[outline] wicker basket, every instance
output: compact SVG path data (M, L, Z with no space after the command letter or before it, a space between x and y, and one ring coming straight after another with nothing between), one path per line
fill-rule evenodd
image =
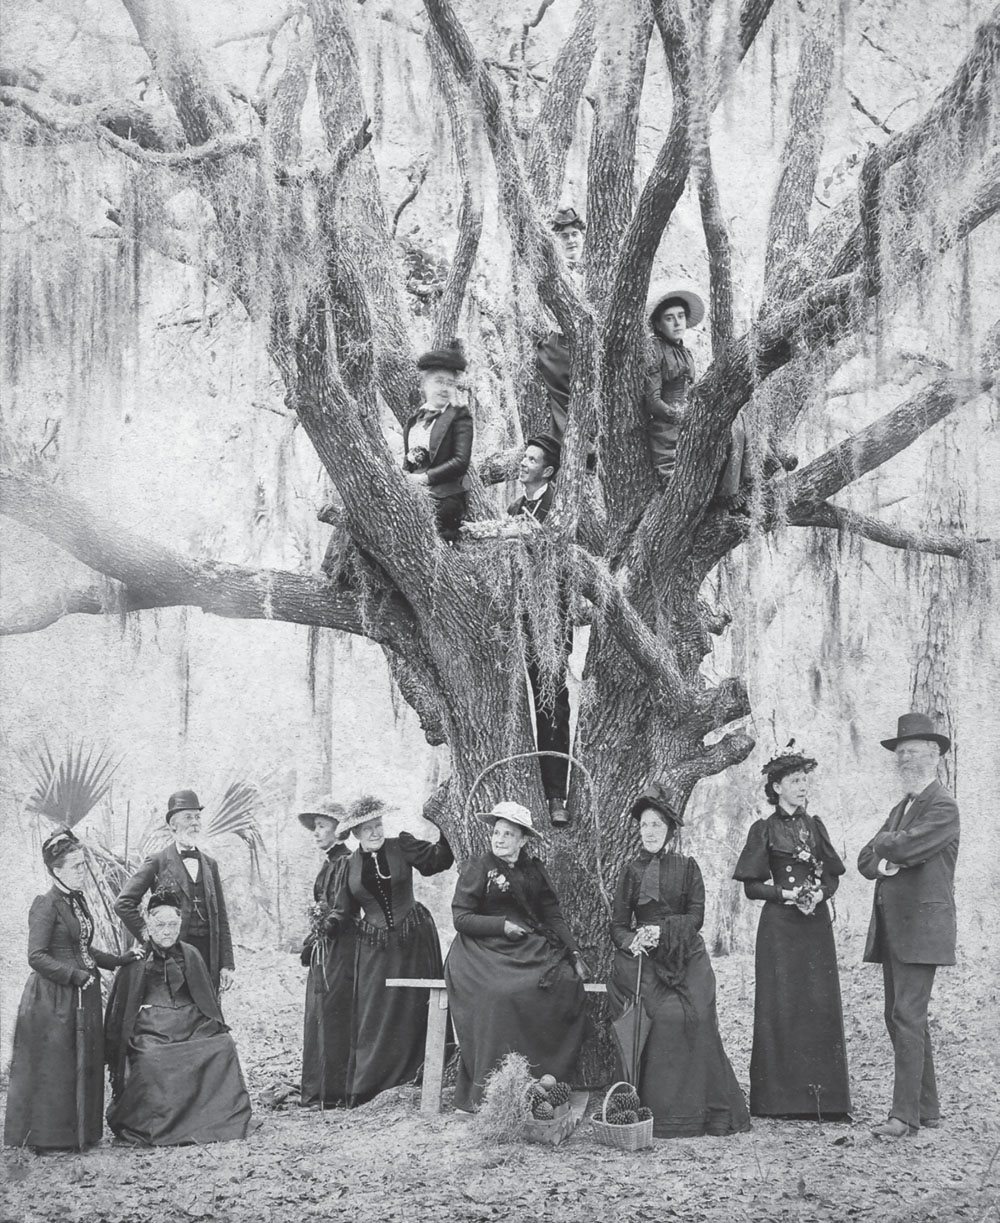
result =
M528 1142L549 1145L558 1145L572 1132L576 1124L569 1102L555 1107L553 1120L543 1121L532 1118L525 1123L523 1135Z
M606 1146L626 1151L636 1151L653 1146L653 1127L654 1123L652 1118L625 1125L614 1125L606 1122L609 1103L617 1090L623 1087L628 1088L632 1086L623 1080L612 1085L606 1093L602 1109L602 1120L591 1119L592 1131L597 1141Z

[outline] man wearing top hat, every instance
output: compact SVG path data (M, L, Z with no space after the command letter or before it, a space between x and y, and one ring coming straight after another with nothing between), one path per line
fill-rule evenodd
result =
M170 846L148 857L126 883L114 904L115 911L132 934L139 940L145 935L140 905L146 894L163 890L175 892L181 900L181 941L194 947L202 956L216 992L229 988L234 967L232 940L217 862L197 848L196 842L200 832L202 806L193 790L180 790L168 798L166 821L173 838Z
M416 362L421 375L421 392L425 401L404 427L404 470L412 483L425 488L432 498L439 535L449 543L459 539L459 528L467 512L466 476L471 462L474 427L468 408L461 403L460 379L468 365L459 340L453 340L442 347L423 353Z
M528 437L519 469L519 477L524 493L507 507L508 515L515 518L529 516L540 524L544 522L552 505L555 478L559 468L561 448L553 437L544 434ZM565 665L549 703L543 699L544 687L538 658L531 641L530 628L525 617L523 627L527 649L526 667L534 705L538 752L551 751L569 753L571 717L569 695L565 677ZM571 821L566 805L568 761L556 756L539 756L539 767L553 827L564 827ZM572 625L563 614L566 627L564 654L567 658L572 648Z
M953 883L959 840L959 812L954 798L937 779L938 760L951 746L949 738L937 732L930 718L917 712L900 716L896 736L882 741L883 747L894 753L903 795L876 836L862 849L857 864L862 875L877 882L864 960L883 964L885 1018L895 1055L893 1102L888 1120L872 1128L875 1135L895 1138L913 1135L920 1126L938 1127L940 1116L927 1015L936 966L955 964L956 918Z

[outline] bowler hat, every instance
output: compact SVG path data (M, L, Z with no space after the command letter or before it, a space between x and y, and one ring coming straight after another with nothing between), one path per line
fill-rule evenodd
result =
M919 712L911 712L898 717L896 737L880 741L882 746L892 752L901 742L912 740L923 740L935 742L943 755L951 748L951 742L948 737L937 732L930 717Z
M576 228L582 231L586 231L586 223L573 207L567 207L557 211L551 220L551 228L555 232L570 228Z
M651 319L668 300L676 297L685 303L688 327L696 327L704 319L705 307L702 297L692 288L681 282L661 281L651 287L646 304L646 317Z
M439 348L426 351L418 359L417 364L418 370L423 371L438 369L448 370L454 372L463 372L467 367L467 360L460 340L452 339Z
M502 801L495 804L489 812L476 812L477 816L485 821L495 823L498 819L502 819L521 828L530 836L537 837L542 836L534 827L530 810L521 804L511 801Z
M181 790L174 793L169 797L165 821L170 822L172 816L183 811L201 811L203 808L193 790Z
M630 813L632 819L639 820L643 811L651 807L655 809L678 826L683 826L683 817L664 785L659 782L651 782L636 798L631 806Z
M346 807L328 798L322 798L310 802L306 810L300 812L296 815L300 823L310 831L315 831L315 822L317 817L329 819L338 825L347 815Z

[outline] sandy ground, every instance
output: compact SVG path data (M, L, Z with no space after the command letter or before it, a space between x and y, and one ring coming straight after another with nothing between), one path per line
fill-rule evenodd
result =
M261 1127L247 1142L140 1152L104 1145L82 1156L4 1152L3 1223L190 1223L196 1221L287 1223L300 1220L413 1221L545 1220L632 1223L641 1220L727 1221L836 1220L920 1221L1000 1219L1000 1081L997 1032L999 990L990 964L970 964L940 974L932 1011L945 1126L900 1143L874 1140L867 1126L884 1114L892 1083L887 1039L881 1025L880 972L872 967L845 967L842 978L856 1120L853 1124L755 1122L751 1133L730 1138L659 1141L648 1151L624 1155L596 1144L585 1121L569 1141L556 1149L520 1144L488 1148L478 1141L473 1123L449 1112L428 1120L417 1112L417 1091L407 1087L388 1093L361 1110L314 1113L275 1103L295 1081L298 1067L303 974L289 955L242 951L238 983L226 1004ZM752 1018L752 960L736 956L716 961L723 1035L739 1079L746 1085Z

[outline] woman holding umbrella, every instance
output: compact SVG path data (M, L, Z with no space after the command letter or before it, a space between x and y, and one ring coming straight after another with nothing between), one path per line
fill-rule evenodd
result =
M625 1075L635 1082L641 1101L654 1113L654 1134L662 1138L705 1135L723 1136L750 1129L745 1101L723 1047L717 1024L714 974L700 933L705 911L704 883L696 862L667 848L683 819L661 785L654 783L636 798L630 814L638 823L642 849L637 858L626 865L618 882L613 909L612 936L616 949L607 995L616 1021L639 1001L624 1038L618 1028ZM637 1050L635 1030L644 1012L649 1021L647 1036L640 1027ZM630 1064L638 1053L637 1076Z
M490 851L462 865L452 907L456 935L444 969L460 1056L454 1099L456 1109L469 1112L481 1104L486 1078L509 1051L524 1054L536 1075L550 1074L563 1082L572 1074L586 1031L583 985L588 973L544 867L527 847L538 838L529 809L515 802L501 802L479 817L491 824Z
M141 948L120 957L92 947L94 924L82 891L86 870L83 847L73 832L64 827L51 834L42 845L42 860L53 881L52 889L34 899L28 915L28 962L33 970L26 983L16 1021L4 1135L6 1146L29 1146L37 1150L80 1148L100 1142L103 1130L104 1076L103 1019L99 968L112 969L143 956Z

